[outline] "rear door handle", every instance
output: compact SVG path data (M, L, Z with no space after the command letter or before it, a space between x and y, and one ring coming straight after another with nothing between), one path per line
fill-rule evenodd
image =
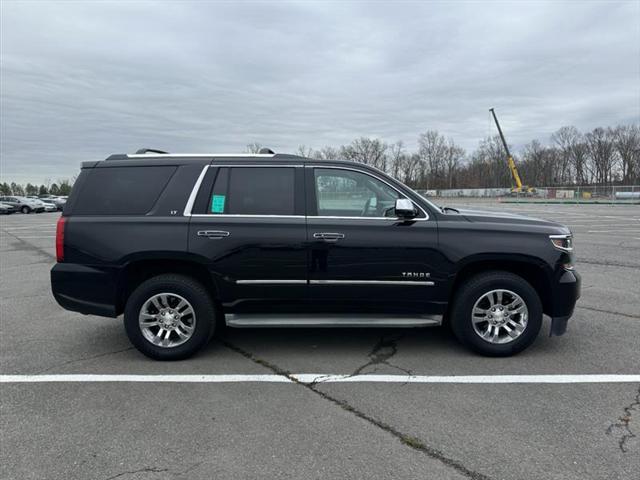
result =
M344 238L346 236L345 235L341 233L329 232L317 232L312 235L316 239L334 242Z
M230 234L230 232L226 231L206 230L202 230L197 232L198 237L206 237L212 239L220 239L228 237Z

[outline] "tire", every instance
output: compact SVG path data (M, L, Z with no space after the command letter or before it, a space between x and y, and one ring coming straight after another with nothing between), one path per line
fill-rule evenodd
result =
M477 275L465 281L455 296L450 317L453 332L460 342L475 352L485 356L498 357L510 356L521 352L534 342L538 335L542 324L542 306L539 296L533 287L520 276L505 271L494 271Z
M32 211L31 210L28 206L24 206L19 210L24 214L28 214Z
M214 332L216 317L216 311L211 296L206 288L191 277L175 274L163 274L147 280L137 287L127 300L124 313L124 324L127 335L132 344L144 355L157 360L180 360L190 357L207 344ZM143 327L140 322L143 314L145 323L151 327ZM169 339L162 340L169 330ZM175 322L171 326L162 322ZM179 315L179 320L174 319L175 314ZM180 306L184 300L187 305ZM162 330L160 337L156 336ZM193 313L189 314L189 308Z

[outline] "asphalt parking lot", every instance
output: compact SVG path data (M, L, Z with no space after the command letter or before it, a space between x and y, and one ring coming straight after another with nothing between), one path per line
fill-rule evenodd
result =
M514 211L569 224L575 235L578 271L583 275L583 293L565 336L548 338L548 318L535 345L516 357L503 359L480 358L459 346L445 328L410 330L370 329L325 330L321 329L228 330L193 360L171 363L153 362L130 347L120 320L85 316L61 310L50 294L49 271L54 262L55 214L14 215L0 218L0 372L5 380L0 385L0 477L8 479L208 479L283 478L586 479L638 478L640 474L640 381L609 381L617 375L640 375L640 206L510 204L482 203L482 208ZM80 374L77 382L12 382L10 376ZM410 382L411 376L474 376L476 383ZM148 382L97 382L92 375L153 375ZM198 374L228 381L165 381L180 374ZM404 382L364 381L371 374L407 377ZM529 376L528 383L497 382L502 375ZM325 375L353 375L356 381L333 381ZM447 201L450 206L478 207L479 202ZM581 375L600 374L587 384ZM549 384L559 374L569 380Z

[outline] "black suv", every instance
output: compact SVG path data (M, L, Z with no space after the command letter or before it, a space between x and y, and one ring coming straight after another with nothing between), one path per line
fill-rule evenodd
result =
M153 153L145 150L135 155L113 155L103 161L85 162L57 226L56 247L58 262L51 271L52 292L61 307L86 314L114 317L124 313L124 325L129 339L144 354L157 359L184 359L205 345L218 327L417 327L449 324L459 340L478 353L505 357L523 350L534 341L541 328L543 313L551 317L551 334L563 335L580 291L580 278L573 268L572 237L567 227L552 222L515 215L438 207L395 179L367 165L341 161L321 161L285 154L230 155Z

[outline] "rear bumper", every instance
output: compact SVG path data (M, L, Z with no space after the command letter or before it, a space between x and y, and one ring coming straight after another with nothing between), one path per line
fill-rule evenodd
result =
M51 282L52 292L58 304L67 310L87 314L110 317L116 317L116 300L115 275L111 271L74 264L58 263L51 269Z
M564 334L566 331L569 318L573 315L575 305L581 294L581 278L579 274L573 270L564 270L561 274L559 280L554 286L552 304L552 310L550 313L552 320L550 336L558 336Z

